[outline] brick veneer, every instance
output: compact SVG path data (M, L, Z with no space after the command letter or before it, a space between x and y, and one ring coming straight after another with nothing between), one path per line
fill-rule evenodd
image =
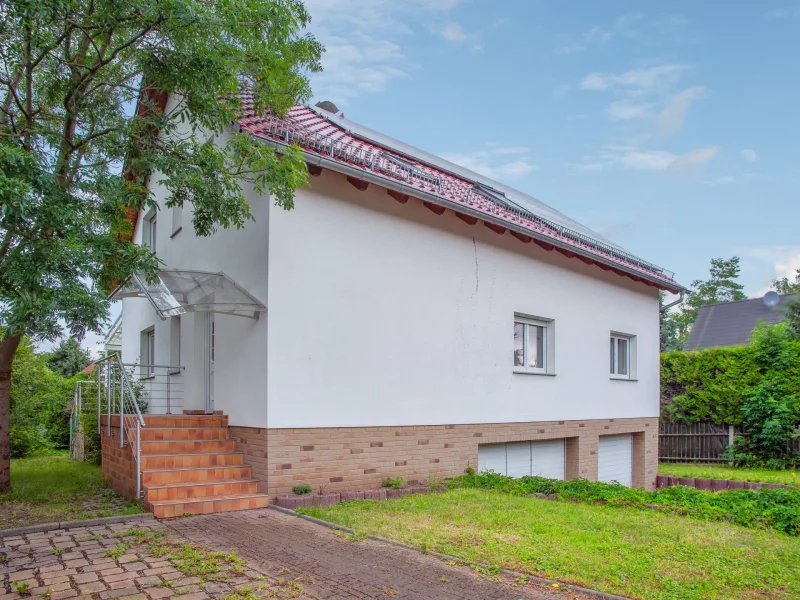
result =
M118 417L112 417L111 436L108 436L107 415L101 415L101 468L103 476L109 483L110 487L118 493L126 497L132 498L136 496L136 472L135 459L130 447L120 448L119 438L120 434Z
M443 477L461 474L468 464L477 469L478 444L566 438L566 478L580 477L597 480L599 436L633 432L633 485L654 489L658 463L658 417L647 418L457 425L339 428L273 429L230 426L231 438L237 442L237 450L244 453L246 463L253 468L253 475L260 480L260 491L273 496L291 491L294 486L307 484L316 489L324 485L327 491L365 489L379 486L382 479L389 476L424 482L431 476Z

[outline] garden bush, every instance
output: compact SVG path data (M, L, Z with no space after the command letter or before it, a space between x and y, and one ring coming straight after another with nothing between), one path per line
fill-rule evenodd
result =
M694 422L705 420L720 424L737 425L743 432L725 454L735 465L787 468L800 463L800 456L792 447L800 420L800 341L793 336L785 324L772 325L762 324L754 330L749 346L684 352L671 352L663 354L661 359L662 403L661 417L671 422Z
M720 492L709 492L683 486L675 486L653 491L625 487L619 484L610 484L579 479L566 481L527 476L517 479L490 472L473 475L463 475L449 481L450 488L473 488L488 489L519 496L539 494L554 495L561 500L603 504L609 506L647 509L707 520L725 520L750 528L772 529L791 535L800 535L800 491L788 489L735 490Z

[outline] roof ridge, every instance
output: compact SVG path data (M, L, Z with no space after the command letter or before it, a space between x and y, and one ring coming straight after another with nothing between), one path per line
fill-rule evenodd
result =
M542 206L545 213L550 211L590 233L585 233L537 213L533 207L521 206L512 197L501 203L494 195L481 189L479 183L505 198L506 191L498 190L480 180L485 179L524 197L524 193L489 178L478 177L472 178L445 168L381 142L352 132L342 124L310 107L299 105L291 109L285 119L269 113L259 117L252 112L252 107L244 96L244 114L239 126L247 132L279 144L297 143L306 151L328 160L371 173L385 180L392 181L433 198L440 198L444 203L460 205L493 221L514 226L518 233L528 231L543 241L549 239L556 242L556 246L563 254L570 247L579 249L590 256L601 258L605 263L622 267L621 274L674 291L683 289L674 279L674 273L632 254L538 200L529 198ZM320 132L326 127L312 126L324 124L343 133L341 137ZM315 116L320 121L310 126L308 119L302 119L303 114ZM647 277L643 279L625 272L626 268ZM423 154L436 158L434 155L418 150ZM388 138L399 144L404 143Z

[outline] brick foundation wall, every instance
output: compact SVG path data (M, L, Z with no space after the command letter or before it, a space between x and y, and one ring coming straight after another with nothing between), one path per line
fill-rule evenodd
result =
M273 429L230 426L231 438L237 441L237 451L244 452L246 464L253 468L253 477L261 481L261 491L273 495L291 492L292 487L307 484L316 489L323 485L327 491L376 488L384 478L400 476L407 480L425 482L430 477L447 477L462 474L467 465L477 468L479 444L565 438L566 442L566 478L580 477L597 480L599 436L633 433L633 485L639 487L654 489L658 463L658 417L648 418L458 425L387 427Z
M132 498L136 497L136 474L135 459L130 447L120 448L119 438L120 434L118 417L112 417L111 437L107 436L107 415L102 415L101 420L101 469L104 477L114 491L126 497Z

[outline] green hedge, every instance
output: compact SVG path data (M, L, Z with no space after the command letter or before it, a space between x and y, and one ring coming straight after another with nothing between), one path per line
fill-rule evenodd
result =
M775 358L778 353L789 358L782 362L780 376L785 386L785 393L800 399L800 340L791 339L783 326L762 326L755 331L751 345L747 346L682 352L678 350L661 354L661 415L663 419L675 422L697 422L703 420L710 420L718 424L738 425L743 421L742 406L745 400L756 392L756 388L768 378L775 377Z

